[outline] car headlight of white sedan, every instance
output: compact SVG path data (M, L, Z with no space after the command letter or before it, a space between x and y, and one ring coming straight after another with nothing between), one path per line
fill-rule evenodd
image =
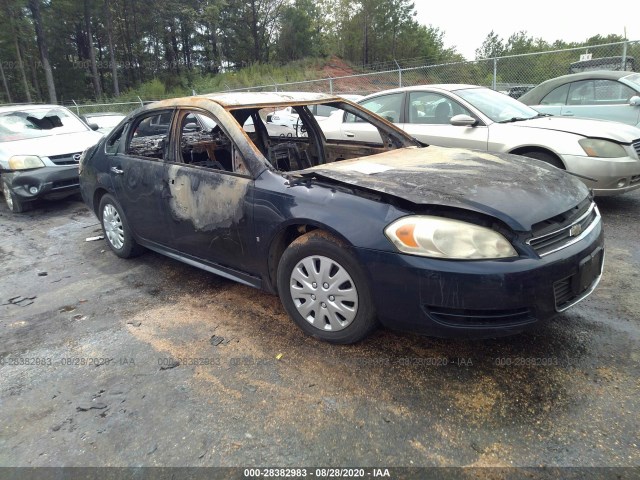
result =
M403 253L428 257L452 259L493 259L514 257L518 255L509 241L499 233L481 226L461 221L432 216L417 215L400 218L386 227L385 234L394 245Z
M588 156L592 157L611 158L626 157L628 155L624 148L619 144L609 140L590 138L584 138L579 140L579 143Z

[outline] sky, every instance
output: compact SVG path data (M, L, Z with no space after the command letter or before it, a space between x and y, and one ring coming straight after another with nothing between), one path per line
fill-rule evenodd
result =
M614 34L624 35L624 27L628 40L640 40L640 28L637 23L637 4L632 0L606 0L606 8L596 7L597 3L572 0L539 0L527 2L492 0L481 2L477 0L458 0L451 2L429 2L425 0L415 0L418 22L424 25L430 25L444 31L444 43L446 48L455 46L457 51L468 59L474 59L476 50L492 30L506 41L511 34L524 30L530 36L543 39L551 43L556 40L573 41L583 41L592 36Z

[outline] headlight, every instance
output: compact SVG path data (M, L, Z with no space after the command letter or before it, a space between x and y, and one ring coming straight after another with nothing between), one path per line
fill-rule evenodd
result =
M45 166L44 162L38 156L26 155L16 155L9 158L8 163L10 170L21 170L39 168Z
M460 221L431 216L407 216L396 221L385 228L385 234L400 251L405 253L428 257L455 259L490 259L514 257L518 255L509 241L500 234L490 229L476 225Z
M78 168L79 174L81 174L83 170L84 163L89 147L82 152L80 157L79 159Z
M619 144L611 141L600 139L584 138L579 140L579 143L588 156L592 157L611 158L628 157L626 150Z

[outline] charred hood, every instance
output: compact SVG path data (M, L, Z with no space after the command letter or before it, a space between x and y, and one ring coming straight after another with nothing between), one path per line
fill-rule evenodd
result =
M440 205L466 209L489 215L502 221L517 231L529 231L532 225L564 212L574 207L589 195L587 187L576 178L556 168L536 160L514 155L489 153L478 151L429 146L424 148L412 147L387 152L359 159L347 160L318 166L298 172L306 177L316 177L391 195L419 205Z

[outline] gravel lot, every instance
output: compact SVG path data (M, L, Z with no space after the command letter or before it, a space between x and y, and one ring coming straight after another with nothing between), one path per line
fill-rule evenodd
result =
M640 248L638 240L640 191L618 197L597 200L605 222L607 251L603 281L592 296L553 321L521 336L481 341L446 340L382 331L356 346L332 346L307 337L288 319L277 298L149 252L134 260L121 260L110 252L104 241L84 240L101 233L96 219L77 198L44 204L25 215L13 216L2 202L0 213L2 276L0 280L0 466L499 466L640 466L639 433Z

